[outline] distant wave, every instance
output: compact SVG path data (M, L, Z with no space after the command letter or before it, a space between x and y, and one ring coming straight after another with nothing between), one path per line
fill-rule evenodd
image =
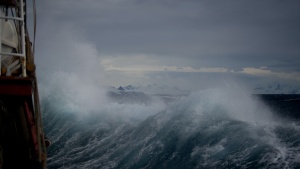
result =
M213 89L201 91L179 99L167 105L159 97L155 97L152 103L146 104L130 102L124 102L120 103L108 101L104 104L99 104L99 108L87 109L82 108L77 110L71 104L67 104L65 99L60 92L56 93L52 92L43 98L42 102L44 115L43 119L47 135L53 143L48 150L49 155L48 164L48 169L61 168L146 168L249 168L300 168L300 127L298 122L283 120L278 116L258 98L241 91L226 88L224 89Z

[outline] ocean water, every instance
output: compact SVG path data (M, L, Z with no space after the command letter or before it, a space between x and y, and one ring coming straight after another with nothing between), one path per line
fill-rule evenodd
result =
M52 144L48 149L48 169L64 168L69 169L83 168L92 169L107 169L111 168L132 169L154 169L225 168L300 168L300 95L253 95L241 90L222 88L215 88L196 92L182 97L168 96L173 98L167 101L160 96L129 93L116 93L99 97L102 93L91 93L83 96L77 93L64 92L59 90L53 90L42 96L43 121L46 133ZM84 89L81 93L88 93ZM117 101L121 98L122 102Z

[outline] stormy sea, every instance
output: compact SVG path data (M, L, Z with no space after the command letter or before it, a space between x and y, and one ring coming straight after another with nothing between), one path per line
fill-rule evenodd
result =
M85 90L86 86L72 92L68 87L60 89L54 87L43 93L41 99L44 129L48 138L52 143L48 150L48 159L47 164L49 169L118 169L175 169L226 168L300 168L300 95L294 94L284 95L252 94L236 87L213 88L187 94L152 94L148 92L120 89L98 92L94 90Z

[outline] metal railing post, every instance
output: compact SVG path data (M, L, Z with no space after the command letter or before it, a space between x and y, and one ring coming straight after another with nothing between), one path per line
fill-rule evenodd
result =
M22 19L21 24L21 38L22 52L24 55L25 56L26 56L25 41L25 27L24 14L25 16L24 11L24 4L23 2L25 1L21 0L20 1L20 11L21 15L20 13ZM26 74L26 57L22 58L22 69L23 77L24 77L28 76Z

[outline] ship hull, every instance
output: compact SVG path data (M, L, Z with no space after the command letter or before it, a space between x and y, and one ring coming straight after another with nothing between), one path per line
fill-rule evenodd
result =
M35 110L38 104L38 101L35 96L36 88L34 79L28 77L24 78L20 77L7 77L1 76L0 79L0 169L13 168L45 168L46 158L44 139L43 132L39 131L39 117Z

